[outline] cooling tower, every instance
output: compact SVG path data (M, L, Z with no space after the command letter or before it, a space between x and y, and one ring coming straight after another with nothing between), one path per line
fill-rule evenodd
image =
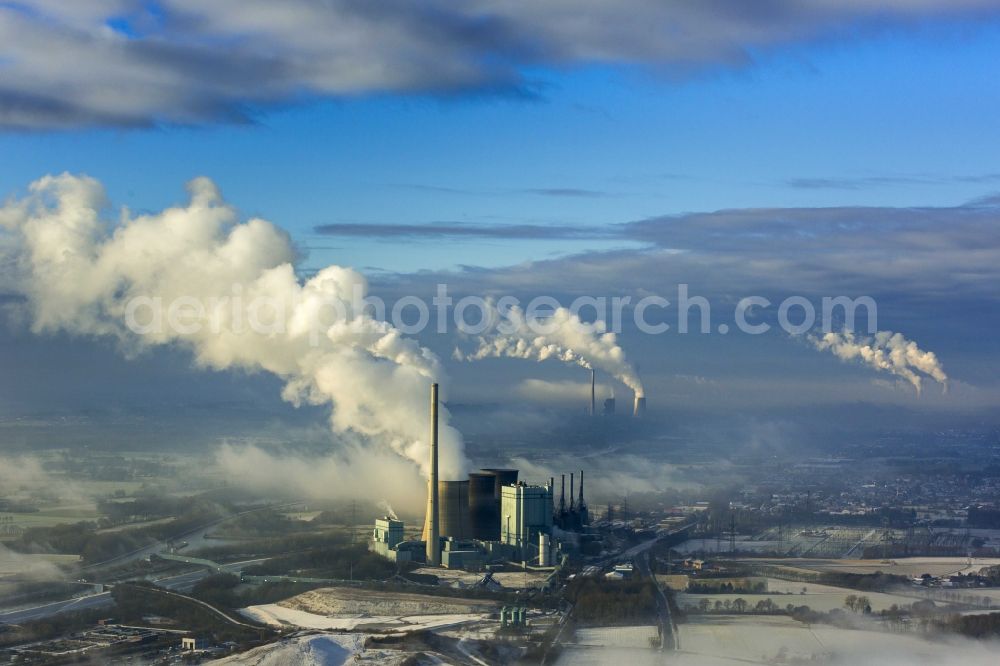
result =
M467 479L458 481L438 481L439 514L440 537L451 537L455 539L471 539L473 535L470 523L470 512L469 493L470 483Z
M501 490L504 486L516 484L518 479L518 470L514 469L490 468L485 468L480 471L493 474L496 478L495 489L495 497L498 507L501 500Z
M646 411L646 397L635 396L633 416L638 417L643 416Z
M500 537L501 528L500 524L501 506L502 488L509 485L516 484L518 477L518 470L514 469L492 468L485 468L480 471L486 474L491 474L494 478L493 494L496 517L496 523L491 529L490 533L495 534L497 541Z
M469 518L473 538L486 541L495 541L500 539L500 530L499 507L495 498L497 478L494 472L483 471L469 474L468 498L469 504Z
M596 416L596 396L595 392L596 372L593 368L591 371L590 403L590 416Z

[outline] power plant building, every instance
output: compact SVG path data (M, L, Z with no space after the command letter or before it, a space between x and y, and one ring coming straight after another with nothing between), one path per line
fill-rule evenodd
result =
M467 540L473 537L470 521L469 487L471 483L467 480L459 481L439 481L438 487L439 503L439 536L458 540Z
M499 541L500 527L499 513L500 509L497 491L497 475L493 472L484 471L469 473L468 490L469 518L471 526L472 538L484 541Z
M540 533L550 534L553 524L553 499L552 486L528 485L522 482L517 484L503 487L501 498L501 543L515 547L521 554L522 559L534 559L530 553L538 546Z
M393 561L400 562L410 561L412 557L411 550L407 548L398 549L399 545L404 542L404 522L387 516L376 519L372 539L368 548L381 556Z

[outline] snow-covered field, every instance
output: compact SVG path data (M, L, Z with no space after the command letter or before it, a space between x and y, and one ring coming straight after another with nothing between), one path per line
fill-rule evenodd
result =
M367 615L345 616L331 616L309 612L276 604L264 604L241 609L240 613L246 617L274 626L295 627L310 629L359 631L400 632L423 629L438 629L487 619L489 615L472 613L405 616L401 615L371 616Z
M340 666L348 664L383 664L394 666L401 664L413 654L395 650L372 650L364 648L365 635L361 634L314 634L294 637L256 648L247 652L211 662L218 665L285 666L293 664L297 666Z
M494 580L506 588L517 589L537 586L543 583L548 576L549 572L517 571L497 572L493 575ZM425 567L417 570L413 573L434 575L438 577L441 584L448 585L461 585L470 586L479 582L484 574L464 571L460 570Z
M824 625L807 626L785 617L727 618L698 618L679 627L682 654L673 663L689 666L703 664L770 663L797 658L823 664L870 666L934 665L983 666L996 664L998 644L957 639L950 642L931 642L912 635L845 629Z
M680 606L697 605L701 599L707 599L714 608L715 601L726 602L741 598L752 606L763 599L769 599L780 608L784 608L789 604L796 606L808 606L813 610L827 612L836 608L844 609L844 600L849 595L862 595L868 597L874 612L889 608L894 604L901 606L908 606L924 597L915 587L913 595L891 594L872 592L861 592L851 589L805 583L791 583L780 585L786 581L778 581L771 579L768 584L770 593L760 594L697 594L679 593L676 600ZM793 594L781 594L782 588L787 588ZM804 595L799 593L804 586L807 591Z
M487 599L474 599L438 596L406 592L390 592L344 588L322 588L303 593L280 602L281 606L327 616L358 616L362 615L379 616L426 615L489 613L498 608L497 602Z
M963 557L912 557L910 558L895 558L888 562L877 560L792 558L774 560L768 559L743 561L750 564L767 564L805 571L820 572L832 572L868 574L877 572L914 577L927 573L937 576L974 573L985 567L1000 564L1000 558L974 558L970 561Z
M650 648L650 638L658 639L658 631L655 625L640 626L602 627L577 629L576 634L576 644L583 646L629 648Z

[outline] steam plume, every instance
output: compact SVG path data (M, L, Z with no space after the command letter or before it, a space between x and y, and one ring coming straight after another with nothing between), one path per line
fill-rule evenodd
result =
M592 324L585 323L567 308L556 308L550 316L542 318L528 318L521 308L513 306L502 313L491 303L491 327L479 339L478 349L468 354L456 348L454 355L459 360L475 361L490 357L519 358L540 361L554 359L571 364L576 364L588 369L596 368L607 372L632 389L638 398L644 396L644 389L635 368L628 362L622 349L617 343L615 333L607 332L605 323L599 320Z
M359 304L368 288L363 276L347 267L329 266L302 284L294 272L295 253L288 235L265 220L254 218L241 223L235 209L224 202L213 181L202 177L188 183L189 203L157 213L134 216L124 210L117 225L106 222L100 214L106 203L104 188L93 178L63 174L34 181L26 197L7 201L0 209L0 224L12 233L16 246L20 287L26 296L32 328L36 333L66 331L75 334L116 337L130 353L158 345L178 345L191 351L199 366L217 370L267 371L286 381L281 397L293 403L329 404L334 433L356 433L423 466L427 464L426 389L430 381L443 379L439 359L387 323L372 319ZM448 412L442 409L441 465L445 478L461 476L465 463L461 435L447 424ZM158 303L167 314L157 320ZM131 315L141 326L126 325Z
M398 516L388 501L384 499L380 499L377 503L378 508L387 516L392 519L398 520Z
M921 392L923 375L929 377L942 385L946 391L948 378L934 352L921 350L914 341L908 340L900 333L889 331L881 331L869 338L858 338L852 331L845 331L841 333L829 332L820 337L810 336L811 343L820 351L830 351L839 358L849 361L857 359L876 370L888 372L906 380L914 387L918 394Z

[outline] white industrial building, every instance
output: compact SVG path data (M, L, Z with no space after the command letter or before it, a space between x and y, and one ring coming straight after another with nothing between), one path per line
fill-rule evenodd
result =
M516 548L522 560L534 559L539 555L538 551L541 534L550 535L553 524L553 490L551 485L529 485L521 482L513 485L503 486L501 493L501 542Z

